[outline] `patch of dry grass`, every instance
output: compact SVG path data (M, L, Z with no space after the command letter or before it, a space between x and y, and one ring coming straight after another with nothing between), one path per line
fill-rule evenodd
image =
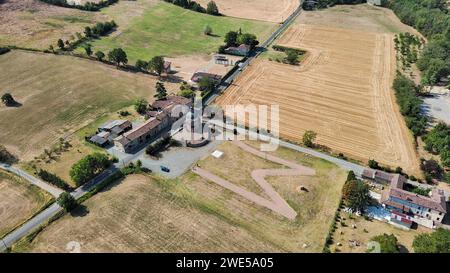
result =
M13 51L0 56L0 70L5 72L0 74L2 89L11 93L17 101L21 103L21 107L9 107L0 106L0 143L4 144L8 149L19 156L21 160L30 160L43 152L44 148L48 148L62 137L66 138L78 130L99 119L132 104L135 99L142 98L152 101L155 90L156 77L146 75L138 73L131 73L118 70L114 67L88 60L67 56L57 56L50 54L44 54L19 51ZM176 84L165 83L169 93L178 91Z
M50 195L31 184L14 175L1 170L0 171L0 238L1 238L21 224L37 212L53 198Z
M67 215L48 226L27 246L22 246L15 251L48 252L66 252L65 245L71 241L81 242L83 252L279 252L321 252L332 217L337 207L342 186L345 179L346 173L331 164L290 150L280 149L276 154L312 167L319 173L313 177L296 179L276 178L268 180L297 211L300 216L293 222L263 207L258 206L235 194L190 172L175 180L169 180L156 176L131 176L86 201L84 209L80 209L73 215ZM306 185L309 192L296 192L296 185ZM225 144L220 149L230 153Z

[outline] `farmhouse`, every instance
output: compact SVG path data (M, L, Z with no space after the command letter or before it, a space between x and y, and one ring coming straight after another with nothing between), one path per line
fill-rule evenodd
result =
M242 44L237 47L229 47L225 49L225 53L233 55L243 56L247 56L250 52L251 51L251 47L250 46L245 44Z
M115 139L114 140L114 144L115 148L122 152L127 153L132 151L138 147L149 141L158 134L164 129L170 125L170 121L169 116L165 113L159 113L156 117L152 117L139 126L130 131Z
M146 113L146 118L148 118L144 123L130 131L115 139L114 140L114 144L115 148L122 152L127 153L131 152L142 145L153 139L174 122L183 116L172 116L171 114L175 106L181 105L191 107L192 105L192 100L178 96L170 96L165 99L155 101L151 106L152 109Z
M391 213L391 217L390 221L395 224L396 224L410 228L413 222L429 228L435 228L440 223L441 223L447 211L446 206L445 196L443 191L439 189L433 189L430 197L420 195L403 189L406 178L398 174L392 175L389 191L384 193L382 196L382 203Z

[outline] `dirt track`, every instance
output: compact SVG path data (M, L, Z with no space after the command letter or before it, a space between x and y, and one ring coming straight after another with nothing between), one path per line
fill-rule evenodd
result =
M314 170L269 154L261 152L250 146L238 141L233 141L233 143L242 149L250 153L282 165L288 166L291 169L260 169L252 171L251 176L263 190L270 200L263 198L258 195L217 176L206 170L196 167L193 168L193 172L211 181L240 195L257 204L268 208L275 212L280 214L292 220L297 216L297 212L291 208L287 202L281 197L265 179L268 176L286 176L309 175L316 175Z
M391 86L395 73L395 54L391 34L374 33L321 26L295 24L279 39L278 44L308 50L308 56L300 66L292 66L261 60L256 62L242 74L234 84L217 102L222 105L233 104L280 104L280 136L300 142L304 130L315 130L318 134L317 142L345 155L364 161L373 158L392 167L400 166L411 174L419 175L418 162L412 139L397 108Z

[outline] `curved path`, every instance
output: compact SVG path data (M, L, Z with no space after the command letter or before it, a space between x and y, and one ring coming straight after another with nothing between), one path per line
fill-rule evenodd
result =
M268 200L258 195L217 176L203 169L196 167L191 170L200 176L240 195L252 202L265 207L292 220L298 215L288 204L273 188L265 179L268 176L282 176L315 175L315 170L303 166L260 151L239 141L233 141L232 143L244 150L258 156L279 164L289 167L289 169L258 169L252 171L251 176L269 198Z

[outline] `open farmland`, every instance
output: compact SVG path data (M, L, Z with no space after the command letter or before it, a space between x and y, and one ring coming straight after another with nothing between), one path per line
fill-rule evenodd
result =
M0 2L0 35L0 45L14 45L24 47L43 49L47 49L51 44L55 45L58 39L68 40L73 35L77 32L82 33L85 26L92 25L96 22L106 20L101 14L73 9L64 8L46 4L36 0L5 0Z
M330 163L285 148L281 148L272 154L293 162L312 168L317 172L314 176L268 177L268 181L277 192L295 209L298 214L295 220L290 220L250 201L210 181L190 172L175 180L168 180L155 176L129 176L123 181L117 183L107 190L96 195L84 203L85 208L77 209L73 215L67 215L48 226L29 244L25 242L18 243L12 250L22 252L65 252L67 243L71 241L81 242L81 252L321 252L331 221L339 203L341 190L347 173ZM209 156L200 162L200 166L210 171L218 171L214 166L205 162L209 160L217 160L221 163L236 160L236 164L230 166L230 172L242 173L244 178L249 166L264 167L264 162L259 157L240 151L238 147L229 143L225 143L217 148L225 151L224 159L215 159ZM246 181L240 181L230 176L230 181L238 183L250 190L251 178ZM298 190L300 185L307 188L308 192ZM274 168L273 163L266 163L265 167ZM257 160L256 164L247 159Z
M279 23L283 22L286 18L292 14L295 9L299 6L299 0L279 0L274 4L273 0L214 0L219 8L219 12L227 16L249 19L273 22ZM210 0L198 0L197 2L206 7Z
M322 26L329 26L354 30L384 33L393 33L408 32L423 37L418 31L411 27L402 23L398 17L394 14L392 10L386 8L376 7L364 4L359 5L337 5L333 7L312 12L305 12L295 21L299 24L308 24Z
M287 30L277 43L284 46L305 49L308 53L300 66L291 66L262 60L256 62L245 71L225 94L218 99L220 105L235 104L278 104L280 108L280 135L285 138L300 142L303 134L307 130L317 131L317 142L333 150L359 160L373 159L393 167L399 166L411 174L419 175L418 162L412 138L399 112L391 86L395 75L395 54L392 34L369 32L315 25L297 24Z
M127 53L130 63L135 63L136 59L148 60L154 56L161 55L171 57L192 54L209 54L217 51L219 45L223 44L224 36L227 32L241 28L243 32L255 33L261 42L275 30L276 24L234 18L213 16L187 10L169 3L161 2L153 6L145 8L138 14L129 18L125 24L121 24L120 20L115 21L119 24L118 30L107 37L91 42L95 52L97 50L107 51L113 48L122 47ZM121 3L126 1L122 1L115 5L107 8L102 11L112 19L120 18L130 9L134 10L133 3ZM207 24L211 27L214 35L207 36L202 33Z
M48 194L18 177L4 171L0 171L0 239L7 233L22 223L38 211L50 201L52 197Z
M30 160L60 138L66 136L83 127L102 116L115 111L129 105L137 98L145 98L149 101L153 101L154 89L157 78L150 76L120 71L114 67L91 61L67 56L59 56L18 51L14 51L0 56L0 80L2 84L2 90L10 92L22 106L18 107L0 107L0 142L23 160ZM169 93L177 89L175 84L165 83Z

